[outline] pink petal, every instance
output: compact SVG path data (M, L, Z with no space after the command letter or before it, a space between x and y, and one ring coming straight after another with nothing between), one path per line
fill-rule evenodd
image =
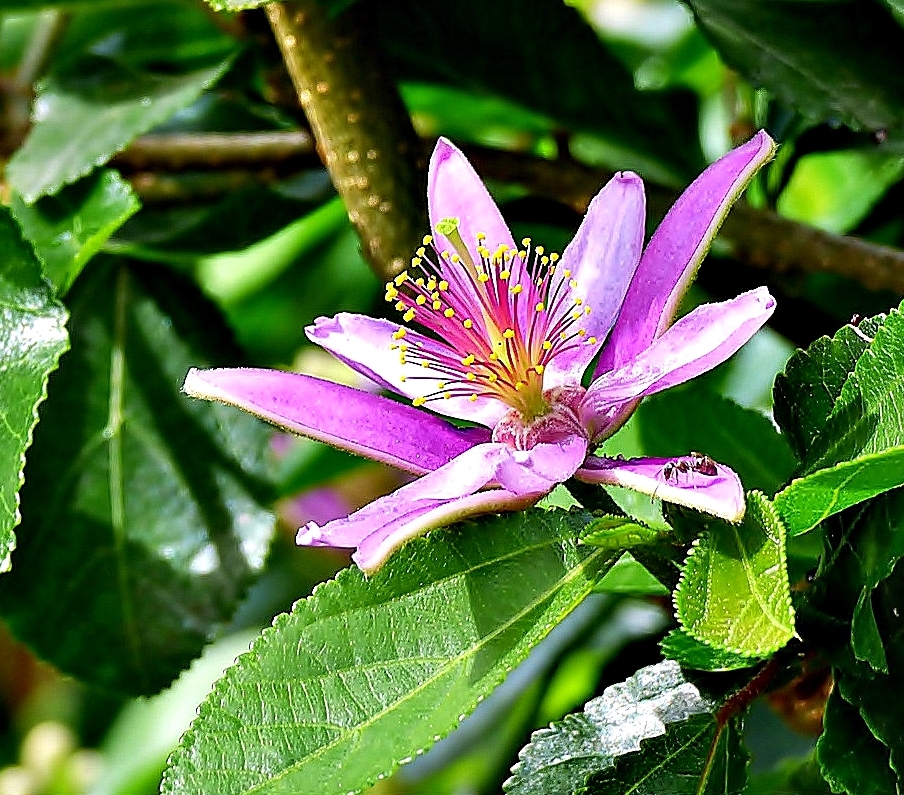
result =
M555 444L541 444L529 451L516 451L504 444L491 443L475 446L441 468L341 519L319 526L310 524L298 531L297 544L358 548L353 560L367 573L376 570L394 550L407 540L426 531L466 517L498 510L512 510L530 505L547 493L559 482L570 477L583 460L586 453L586 441L578 436Z
M702 305L683 317L631 361L616 370L604 373L592 383L583 402L582 411L600 415L609 413L613 405L660 391L693 378L713 368L731 356L764 324L774 311L775 301L764 286L725 302Z
M683 461L691 464L695 461L701 461L699 457L687 456L676 459L658 458L642 458L625 460L611 459L591 456L575 474L576 479L586 482L625 487L670 502L705 512L732 522L739 522L745 514L745 503L743 487L736 473L727 466L705 459L716 470L716 474L707 474L690 468L686 471L676 469L668 470L668 465Z
M482 429L459 429L424 411L349 387L309 376L273 370L242 368L189 370L183 389L189 395L238 407L286 430L321 441L356 454L417 474L434 471L476 445L489 440L489 433Z
M586 330L587 338L594 337L602 343L614 323L639 262L643 244L645 225L645 200L643 182L632 172L620 172L600 191L590 204L586 215L574 238L564 251L553 278L554 283L573 279L578 285L570 290L570 297L580 298L592 310L581 325ZM584 372L599 349L599 345L581 345L559 354L546 367L543 380L547 388L569 383L579 383ZM554 286L551 294L557 294Z
M401 326L387 320L347 313L341 313L332 318L318 318L313 325L306 328L306 333L310 340L319 345L360 373L386 388L411 399L431 394L437 390L437 382L449 380L449 375L431 368L423 368L413 364L401 365L399 350L391 348L400 344L392 336ZM472 402L466 397L454 397L429 401L428 407L443 415L492 427L510 408L495 398L483 396ZM415 331L407 330L405 341L414 347L418 344L436 346L436 342ZM462 354L450 351L457 358Z
M428 173L428 208L431 225L435 232L437 224L447 218L458 218L458 232L476 260L476 242L478 233L486 234L486 246L494 251L501 243L516 249L512 235L497 206L472 166L458 148L445 138L440 138L431 157ZM453 246L445 236L434 233L434 244L438 251L448 250L452 252Z
M643 349L671 323L678 305L727 213L759 168L774 156L775 144L762 130L750 141L730 152L708 168L689 186L669 211L648 244L624 302L624 307L597 365L596 375L627 362Z

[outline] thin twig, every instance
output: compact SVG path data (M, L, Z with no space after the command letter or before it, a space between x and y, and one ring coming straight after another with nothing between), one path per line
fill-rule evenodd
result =
M334 19L314 0L294 0L266 5L266 11L288 71L313 132L319 152L363 242L365 255L380 276L388 279L406 265L427 228L425 213L422 149L394 82L378 62L378 43L369 36L358 5Z
M730 245L735 256L743 262L777 272L826 272L845 276L875 290L888 289L904 294L904 251L852 237L833 234L779 216L738 201L720 232L720 240ZM200 168L211 167L215 159L220 166L269 167L279 162L288 165L312 154L310 138L296 132L278 132L232 135L206 134L164 135L141 138L117 158L116 164L129 170L139 167L147 170L138 189L146 200L175 197L175 192L155 190L154 170L182 167ZM497 180L522 184L533 194L563 202L579 212L584 212L590 199L610 177L612 172L588 167L572 160L551 161L519 153L471 146L464 149L482 175ZM678 196L674 191L646 182L651 219L659 220ZM160 174L157 179L174 185L172 175ZM282 167L275 174L285 176ZM207 193L216 193L215 185Z

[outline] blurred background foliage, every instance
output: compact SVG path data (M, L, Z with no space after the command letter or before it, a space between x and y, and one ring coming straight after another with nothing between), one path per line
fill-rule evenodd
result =
M177 391L185 368L202 363L289 367L339 380L355 377L305 343L304 327L319 315L345 311L386 314L381 288L424 233L423 156L440 134L461 144L493 188L516 232L561 249L589 199L614 169L634 168L647 182L652 226L674 196L705 164L765 126L782 147L733 214L687 301L723 299L765 282L779 299L773 324L729 362L690 387L650 399L606 448L611 453L704 449L740 469L718 420L725 397L769 415L773 379L791 352L850 320L889 309L904 289L904 10L896 0L546 0L444 3L420 0L322 0L224 13L195 0L4 0L0 5L0 159L6 160L2 199L69 315L71 349L54 375L29 454L20 527L1 530L15 562L0 590L0 795L142 795L156 792L164 762L211 684L261 627L348 561L341 553L294 548L294 530L301 522L335 517L395 486L397 474L307 441L287 438L205 407L196 411ZM495 793L529 734L661 656L657 643L671 616L659 588L630 568L577 610L458 731L375 790L384 793ZM755 792L827 792L809 762L826 695L818 682L808 692L781 692L749 717ZM141 432L119 441L106 423L111 400L140 418ZM790 452L780 449L758 484L770 494L794 469ZM803 577L816 559L812 542L798 538L790 548L793 571ZM116 473L141 499L99 493ZM242 517L227 531L209 508L213 502ZM293 29L293 9L302 9L313 27ZM648 499L635 497L634 511L656 514ZM712 406L712 423L692 414ZM211 564L210 549L232 548Z

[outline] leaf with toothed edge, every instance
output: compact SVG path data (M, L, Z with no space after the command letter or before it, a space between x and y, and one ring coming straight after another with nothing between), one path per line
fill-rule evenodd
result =
M674 628L659 642L664 657L677 661L683 668L687 669L716 672L742 669L752 667L758 663L759 659L717 648L698 640L681 628Z
M22 486L25 454L31 443L31 435L37 421L37 407L45 399L47 378L68 346L65 309L52 296L49 285L42 279L40 265L5 207L0 209L0 249L5 253L0 271L0 438L0 461L4 462L0 477L0 573L10 567L10 554L15 547L14 529L19 522L19 490Z
M687 680L677 663L670 660L641 669L626 681L608 687L601 696L586 703L583 712L567 715L564 719L534 733L529 744L519 752L519 760L503 787L506 795L546 795L550 793L595 793L617 795L624 793L727 793L743 786L746 776L744 754L733 756L725 748L738 740L731 724L716 739L718 705ZM719 782L731 783L731 789L719 789ZM715 753L710 756L713 740L717 739Z
M711 523L707 532L692 545L674 597L676 615L683 628L693 637L717 648L751 657L766 657L786 644L794 634L794 617L786 562L785 529L771 502L761 493L753 491L747 493L747 511L741 524L733 525L719 521Z
M200 708L198 717L170 759L161 790L162 795L316 792L325 793L361 792L452 730L592 589L616 555L578 542L576 538L593 517L584 511L533 510L467 522L409 542L368 580L356 569L347 569L277 619L215 686Z

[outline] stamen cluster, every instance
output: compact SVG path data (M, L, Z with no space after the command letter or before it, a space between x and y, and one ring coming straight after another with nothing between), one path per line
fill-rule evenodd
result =
M458 219L447 218L437 225L437 232L449 240L453 251L436 249L431 236L426 236L411 261L411 267L386 284L385 300L393 302L407 324L414 321L432 334L412 337L403 325L393 335L392 350L398 350L401 363L412 368L402 379L434 380L436 389L412 401L417 405L441 398L464 397L476 402L482 396L496 397L521 413L525 423L547 413L550 407L543 388L543 371L555 357L579 345L595 345L599 342L580 325L592 310L576 292L578 285L555 252L547 254L542 246L533 246L530 238L524 238L518 251L504 244L489 249L485 235L478 233L473 249L466 246L458 229ZM430 374L418 375L416 367L430 368Z

